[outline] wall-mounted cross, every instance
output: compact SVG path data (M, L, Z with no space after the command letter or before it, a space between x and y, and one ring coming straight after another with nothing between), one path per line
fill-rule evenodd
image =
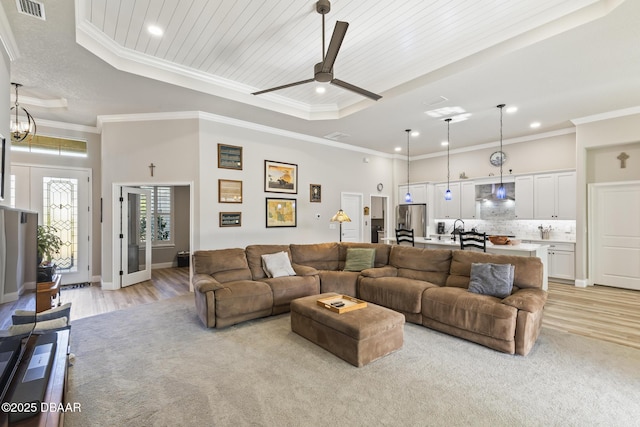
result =
M148 166L150 169L150 174L152 178L154 175L154 169L156 166L152 163Z
M629 159L630 156L624 152L622 152L618 157L617 155L617 159L619 159L621 163L620 168L626 168L626 160Z

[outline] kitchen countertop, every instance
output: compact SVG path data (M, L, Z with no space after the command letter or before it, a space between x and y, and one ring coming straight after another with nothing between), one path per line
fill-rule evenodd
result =
M488 241L486 243L487 249L496 249L510 251L534 252L548 245L540 243L521 243L517 245L495 245ZM450 240L427 239L420 237L416 237L414 240L416 244L423 245L441 246L444 248L460 248L460 244L459 241L454 242ZM395 242L395 238L385 238L384 241L391 242Z

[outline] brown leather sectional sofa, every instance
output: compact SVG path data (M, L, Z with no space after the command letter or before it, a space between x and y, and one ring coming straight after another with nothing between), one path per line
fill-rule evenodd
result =
M540 332L543 309L548 294L542 289L543 267L539 258L487 254L473 251L424 249L405 246L346 242L336 243L274 245L252 245L244 249L203 250L194 252L194 273L193 280L198 316L207 327L220 328L248 320L288 311L290 302L295 298L327 292L335 292L350 295L403 313L407 321L475 342L506 353L526 355L534 345ZM513 291L506 299L468 292L472 263L513 264L515 268ZM268 278L263 270L261 255L281 252L287 252L296 276ZM374 267L359 271L343 271L348 248L372 248L376 250Z

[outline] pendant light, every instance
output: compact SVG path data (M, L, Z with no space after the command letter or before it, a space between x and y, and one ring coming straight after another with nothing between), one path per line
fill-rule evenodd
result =
M20 106L18 100L18 88L23 85L16 83L11 83L15 88L15 101L14 106L12 106L10 110L12 116L15 112L14 120L10 120L10 128L11 140L14 142L20 142L25 140L29 135L34 136L36 132L36 123L32 116L25 108Z
M503 183L503 165L504 161L503 150L503 109L505 106L505 104L500 104L496 106L500 111L500 171L500 185L496 191L496 195L497 199L506 199L506 190Z
M408 203L412 203L412 198L409 187L409 168L410 160L409 153L410 135L411 129L406 129L405 131L407 134L407 192L405 196L405 202Z
M446 201L448 201L452 200L452 193L450 189L450 168L449 164L450 138L450 123L452 119L450 118L444 119L447 123L447 189L445 192L444 197Z

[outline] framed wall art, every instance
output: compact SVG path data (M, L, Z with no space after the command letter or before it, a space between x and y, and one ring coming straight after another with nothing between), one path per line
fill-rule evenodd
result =
M218 199L219 203L242 203L242 181L236 180L230 180L218 179Z
M241 227L241 222L242 212L219 212L219 227Z
M279 227L297 227L297 222L296 199L266 198L266 228Z
M318 203L321 202L321 185L317 184L310 184L310 202L314 202Z
M297 194L297 164L292 164L265 160L264 181L265 186L264 191L267 192L271 192Z
M242 147L238 146L234 146L221 144L218 144L218 168L241 170L243 169L243 158Z

